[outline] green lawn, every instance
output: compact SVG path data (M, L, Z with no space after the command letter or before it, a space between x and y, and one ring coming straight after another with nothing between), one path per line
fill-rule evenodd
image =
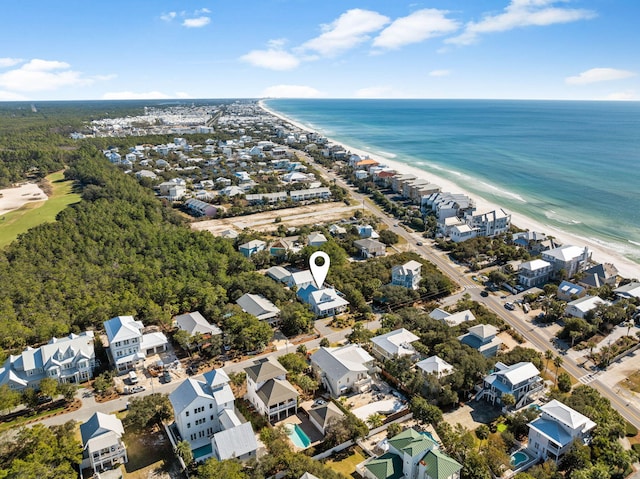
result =
M356 465L360 463L366 459L362 453L359 447L356 447L349 456L344 459L337 461L328 460L326 463L328 467L349 477L354 473L356 469Z
M46 177L52 188L52 193L48 200L30 203L17 210L8 213L0 218L0 248L4 248L14 240L21 234L38 225L47 222L54 222L57 214L69 205L80 201L80 195L72 192L73 182L64 180L63 172L59 171Z
M125 479L146 479L169 469L174 472L172 477L183 477L179 472L180 469L176 457L172 450L171 444L164 431L158 428L151 432L146 432L140 435L136 435L125 433L124 441L127 447L128 462L125 466Z

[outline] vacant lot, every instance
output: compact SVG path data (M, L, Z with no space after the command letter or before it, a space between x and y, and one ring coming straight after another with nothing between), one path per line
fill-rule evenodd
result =
M352 216L361 206L347 206L341 202L331 202L277 210L237 217L217 219L196 222L191 225L194 230L206 230L217 236L226 230L232 229L239 232L247 228L262 232L275 230L280 225L287 227L297 227L335 221ZM280 218L279 223L275 222L276 218Z

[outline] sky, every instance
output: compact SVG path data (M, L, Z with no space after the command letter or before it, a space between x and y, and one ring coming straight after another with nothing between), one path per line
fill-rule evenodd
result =
M100 0L32 0L28 2L3 2L0 18L0 101L196 98L448 98L606 100L640 100L640 29L636 28L640 12L639 0L362 0Z

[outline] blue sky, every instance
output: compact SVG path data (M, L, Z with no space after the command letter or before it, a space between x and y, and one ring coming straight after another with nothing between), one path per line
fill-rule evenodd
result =
M29 2L3 2L0 20L0 100L66 100L81 99L314 97L339 98L468 98L626 100L640 100L640 57L638 53L640 4L637 0L445 0L422 1L380 0L252 0L246 1L176 0L33 0Z

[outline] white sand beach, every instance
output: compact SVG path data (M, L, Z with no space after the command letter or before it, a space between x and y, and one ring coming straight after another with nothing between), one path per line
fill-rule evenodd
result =
M48 199L47 195L44 192L36 183L26 183L20 186L8 188L0 190L0 216L20 208L26 203L34 201L43 201Z
M640 266L619 254L606 248L599 244L538 222L530 218L509 211L512 215L512 224L516 225L518 228L541 232L554 237L563 244L571 244L581 247L587 246L592 252L592 258L596 261L604 263L613 263L619 271L620 276L628 278L640 278ZM377 157L369 152L349 146L329 138L330 143L341 144L347 151L360 156L367 156L403 174L412 174L419 178L427 180L440 186L443 191L466 194L475 201L478 213L487 212L501 207L465 190L464 187L430 172L395 161L384 158ZM259 101L259 106L270 114L303 130L311 132L312 130L304 125L294 121L268 108L263 101Z

